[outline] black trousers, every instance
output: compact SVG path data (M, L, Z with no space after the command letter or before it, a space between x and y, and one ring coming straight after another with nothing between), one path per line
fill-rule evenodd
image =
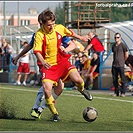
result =
M113 84L115 88L115 94L119 95L119 90L121 94L125 94L126 90L125 85L125 78L124 71L124 67L118 67L112 66L112 72ZM118 87L118 75L120 75L121 81L121 88Z

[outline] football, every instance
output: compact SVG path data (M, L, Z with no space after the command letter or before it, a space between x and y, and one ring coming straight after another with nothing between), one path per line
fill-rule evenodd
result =
M84 120L86 120L88 122L92 122L96 120L98 116L98 114L97 110L93 107L86 107L83 112L83 116Z
M33 86L35 84L35 80L31 80L30 82L30 86Z

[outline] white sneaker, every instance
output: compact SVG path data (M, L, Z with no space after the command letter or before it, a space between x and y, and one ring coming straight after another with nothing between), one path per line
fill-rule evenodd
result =
M15 85L21 85L21 82L17 82L15 83L13 84Z
M24 80L23 85L26 86L26 82Z

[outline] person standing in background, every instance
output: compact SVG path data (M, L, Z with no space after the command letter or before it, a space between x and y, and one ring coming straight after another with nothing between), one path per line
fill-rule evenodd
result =
M23 85L26 86L26 83L28 75L30 71L29 58L30 51L28 52L21 57L19 61L19 65L17 70L18 74L18 77L16 83L13 85L21 85L20 79L21 80L22 73L24 73L24 78ZM23 45L24 46L20 49L19 54L28 44L28 42L24 42Z
M125 61L127 60L128 56L128 52L127 48L125 44L121 42L121 37L120 33L116 33L114 37L115 39L115 43L112 47L113 56L112 69L113 84L115 88L114 90L114 94L111 96L119 96L119 92L120 94L121 97L125 97L126 90L125 86L125 82L124 67ZM118 81L118 77L120 74L121 82L121 91L119 88Z

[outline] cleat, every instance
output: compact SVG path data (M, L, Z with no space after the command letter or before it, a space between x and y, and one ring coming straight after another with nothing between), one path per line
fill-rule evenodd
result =
M38 119L41 119L41 113L43 112L38 111Z
M59 122L60 121L59 116L58 114L54 114L53 117L53 122Z
M39 118L39 116L38 109L32 109L30 115L35 118Z
M81 92L83 96L84 94L84 96L87 100L92 101L93 97L92 96L89 92L90 91L84 90L85 91Z

